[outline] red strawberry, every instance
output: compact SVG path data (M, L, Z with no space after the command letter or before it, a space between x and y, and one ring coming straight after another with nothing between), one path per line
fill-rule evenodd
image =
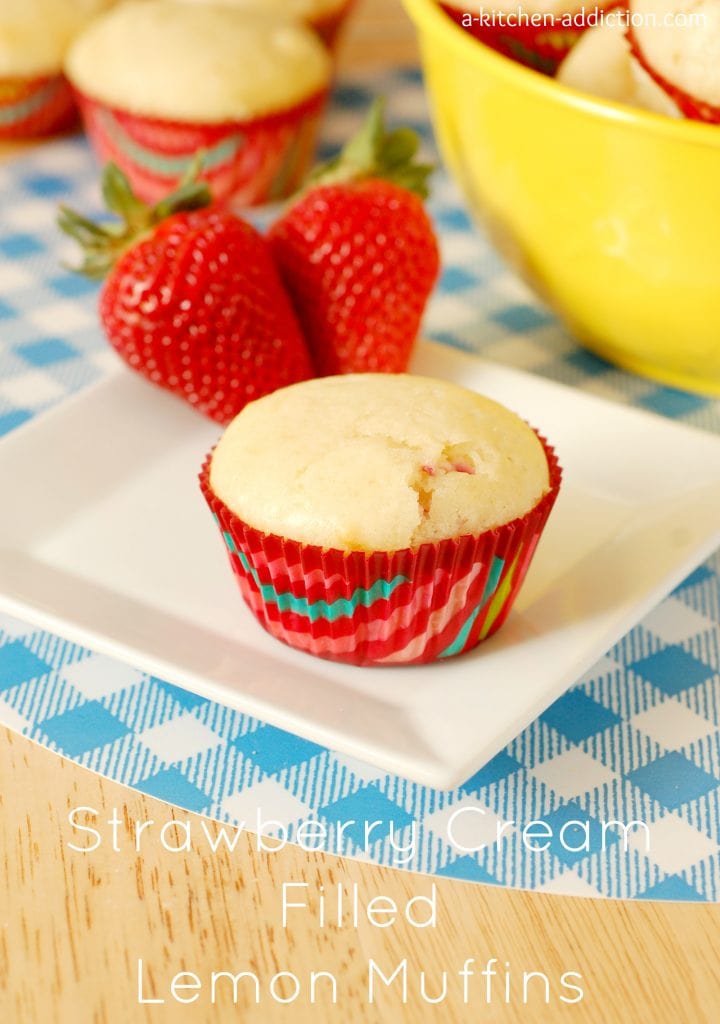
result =
M269 234L275 260L291 296L319 374L367 371L401 372L406 369L428 298L440 270L437 240L422 200L427 194L427 180L432 168L413 162L418 146L417 136L407 128L385 133L382 102L376 103L361 134L348 145L338 159L320 171L310 187L273 226Z
M121 171L110 163L103 174L103 193L110 208L122 218L119 224L100 226L63 207L59 226L83 245L86 257L80 271L92 277L106 278L100 299L100 318L110 343L131 367L155 383L179 395L209 417L225 425L250 401L278 388L312 376L311 361L290 302L283 288L266 242L253 227L223 207L211 206L207 185L187 180L175 193L152 208L138 201Z

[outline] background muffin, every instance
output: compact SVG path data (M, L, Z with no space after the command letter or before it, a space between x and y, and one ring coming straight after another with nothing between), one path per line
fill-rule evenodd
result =
M0 7L0 138L19 138L51 133L69 127L73 121L76 113L71 91L62 73L63 60L68 47L81 29L96 14L111 5L112 0L2 0Z
M218 0L220 2L246 10L253 10L304 21L317 32L330 48L334 47L343 24L357 0ZM215 0L181 0L187 2L204 4Z
M293 192L312 155L320 114L327 96L331 60L316 34L301 24L219 4L179 3L175 0L147 0L122 4L92 23L71 46L66 63L67 74L77 93L88 134L101 160L113 159L126 172L137 192L147 201L156 201L179 180L197 150L205 150L205 174L217 199L232 197L244 206Z
M646 70L686 117L720 124L720 4L715 0L631 0L629 7L632 20L629 34L634 54Z
M676 105L643 68L632 54L624 25L620 20L601 24L587 31L565 59L558 70L557 79L564 84L602 98L624 103L639 108L677 118L681 115Z
M530 427L503 406L447 382L406 375L363 374L324 378L286 388L249 405L228 428L200 477L205 495L219 522L244 598L260 622L277 638L312 653L360 664L418 663L466 651L502 625L526 572L560 482L555 457Z

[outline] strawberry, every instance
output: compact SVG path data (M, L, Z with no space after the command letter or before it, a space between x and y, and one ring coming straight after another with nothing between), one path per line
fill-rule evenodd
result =
M223 207L211 205L207 185L188 179L174 193L151 208L136 198L124 174L112 163L103 172L103 193L108 206L121 219L116 223L99 225L66 208L61 208L59 226L84 246L85 258L79 271L93 278L106 278L100 297L100 318L108 340L129 366L153 382L183 398L200 411L223 425L230 421L246 403L280 387L313 376L310 358L288 296L284 291L266 241L252 226Z
M376 102L361 133L348 144L337 159L317 172L310 186L271 228L269 237L276 263L293 302L317 370L321 375L368 371L403 372L407 367L422 316L439 271L438 244L422 200L427 196L427 179L433 168L414 162L419 139L410 129L384 130L382 101Z

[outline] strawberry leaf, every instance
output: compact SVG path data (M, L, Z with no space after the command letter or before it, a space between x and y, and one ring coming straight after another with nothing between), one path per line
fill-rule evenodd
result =
M117 216L118 220L96 223L64 205L60 207L57 220L59 229L77 242L83 251L83 260L74 270L93 279L104 278L120 256L138 240L166 218L176 213L203 208L212 202L211 192L206 182L197 179L202 167L203 153L198 153L174 191L153 206L149 206L136 196L127 177L119 167L111 162L104 167L101 184L103 199L108 209Z
M102 176L102 194L105 204L110 211L116 214L127 223L134 223L146 218L147 214L147 207L135 195L127 177L115 163L107 163Z
M358 133L348 142L338 156L317 168L308 180L311 185L343 183L373 178L385 179L427 198L429 193L428 180L434 169L433 165L418 163L415 158L421 144L416 132L404 126L387 132L385 124L385 98L379 98L373 103L366 120Z
M402 166L411 161L419 149L419 139L416 133L408 128L399 128L386 135L382 149L382 157L384 165L389 168Z

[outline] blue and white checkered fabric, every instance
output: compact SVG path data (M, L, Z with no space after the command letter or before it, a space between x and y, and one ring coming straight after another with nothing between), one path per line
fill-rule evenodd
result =
M188 810L201 811L231 822L251 820L258 806L288 826L317 815L329 825L351 819L393 821L400 841L415 826L418 848L408 867L436 874L552 892L663 899L718 900L720 888L720 554L699 568L567 693L475 776L453 791L435 791L377 770L16 621L0 617L0 721L83 765ZM54 208L60 199L91 213L98 205L96 170L82 140L50 143L0 170L0 435L101 376L113 359L97 328L95 288L62 268L75 254L54 230ZM429 336L616 401L628 403L720 432L720 404L625 374L579 348L497 258L469 222L458 193L447 177L438 175L432 209L442 240L446 271L426 322ZM542 854L527 852L518 827L505 829L499 849L493 842L481 853L461 855L446 835L449 816L464 806L483 809L483 835L494 836L497 820L546 821L556 834L564 821L645 820L652 830L649 852L641 832L625 846L611 832L605 849L591 840L591 852L571 852L556 841ZM390 95L390 112L415 125L431 145L423 92L417 73L403 72L383 80L342 82L327 128L324 145L331 151L355 127L374 90ZM378 863L394 862L388 842L380 840L366 852ZM362 837L349 831L350 852L361 852Z

